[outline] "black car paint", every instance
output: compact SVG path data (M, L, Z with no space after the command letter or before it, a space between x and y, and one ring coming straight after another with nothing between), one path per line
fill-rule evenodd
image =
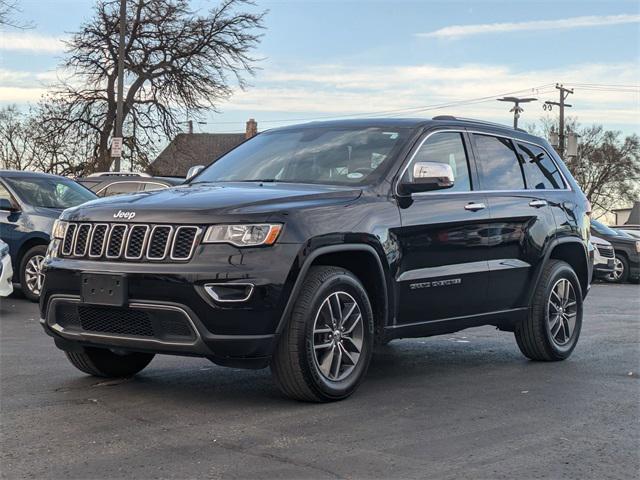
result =
M112 272L129 276L129 299L160 304L178 305L191 313L201 329L202 346L187 352L165 347L151 349L156 352L203 355L220 364L248 367L265 367L288 317L303 277L313 263L338 263L358 273L372 299L379 339L432 335L490 323L508 331L524 316L544 264L550 257L563 258L573 264L581 281L583 297L588 293L593 253L589 246L588 202L548 142L517 130L464 121L383 120L332 122L336 124L398 126L413 128L411 138L376 184L354 187L276 183L188 184L171 189L98 200L64 212L64 220L97 222L110 220L120 210L135 210L135 222L167 222L197 224L278 222L285 226L275 246L240 248L225 244L199 244L189 263L102 262L55 258L46 261L46 279L41 302L42 318L47 319L49 299L56 296L78 297L80 272ZM397 183L421 139L437 130L467 131L467 129L537 143L553 156L568 183L567 190L544 191L486 192L479 186L472 145L468 145L474 183L479 190L452 195L444 191L412 196L398 194ZM212 281L255 283L255 293L247 304L218 304L204 293L203 284ZM62 349L73 349L75 344L57 334L42 320L45 329ZM145 350L140 344L114 341L108 345ZM469 202L485 203L487 208L474 212L464 209ZM543 208L529 207L529 201L544 198L549 204Z

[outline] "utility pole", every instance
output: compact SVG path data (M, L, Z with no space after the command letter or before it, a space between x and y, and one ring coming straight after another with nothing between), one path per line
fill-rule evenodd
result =
M126 20L126 0L120 0L119 36L118 53L118 59L117 104L115 130L115 137L121 139L123 136L123 117L124 113L123 104L124 78L124 66L125 44ZM115 158L114 170L118 172L120 171L121 161L121 153L116 156L112 154Z
M527 103L538 100L535 98L526 98L508 97L504 97L496 100L498 101L514 103L514 107L509 111L514 113L513 129L518 129L518 120L521 113L525 110L519 105L522 103Z
M560 108L559 117L559 131L558 152L560 157L564 159L565 145L565 126L564 107L572 107L571 103L566 105L565 101L569 95L574 93L572 89L564 88L562 84L556 84L555 88L559 90L559 102L546 101L542 109L551 111L553 106L557 106Z

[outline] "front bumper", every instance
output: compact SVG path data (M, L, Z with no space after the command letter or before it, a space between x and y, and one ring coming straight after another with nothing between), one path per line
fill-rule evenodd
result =
M188 263L174 264L110 262L52 258L45 263L45 281L41 298L41 322L46 332L55 338L57 346L66 350L84 346L94 346L170 354L204 356L219 364L239 367L260 368L267 365L277 342L276 331L293 284L292 266L299 251L299 245L281 244L270 248L240 249L227 245L208 246ZM111 328L69 321L64 312L70 309L78 316L81 308L88 316L91 309L103 308L81 300L81 277L87 273L116 273L126 276L128 285L125 308L118 311L126 316L138 312L148 318L150 332L129 331L126 324ZM248 283L254 285L251 295L246 301L238 302L217 301L205 290L205 284ZM182 323L192 334L179 337L165 336L160 325L167 321Z

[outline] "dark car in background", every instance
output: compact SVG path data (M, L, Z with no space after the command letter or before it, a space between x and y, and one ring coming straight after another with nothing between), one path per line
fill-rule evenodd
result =
M0 170L0 238L8 244L15 278L20 284L24 295L30 300L38 301L42 285L41 267L50 239L53 224L65 208L73 207L97 198L92 191L65 177L41 173Z
M175 177L153 177L144 173L122 172L98 172L90 175L86 177L77 179L78 182L95 192L100 197L106 197L115 195L128 194L143 191L147 191L158 190L172 187L183 183L186 179Z
M636 283L640 280L640 240L619 230L613 229L595 220L591 220L591 233L610 242L613 246L615 251L614 270L605 280L617 283L623 283L629 281Z

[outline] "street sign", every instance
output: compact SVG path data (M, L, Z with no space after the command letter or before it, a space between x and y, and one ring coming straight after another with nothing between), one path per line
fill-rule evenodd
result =
M121 137L114 137L112 138L111 147L111 157L121 157L122 155L123 138Z

